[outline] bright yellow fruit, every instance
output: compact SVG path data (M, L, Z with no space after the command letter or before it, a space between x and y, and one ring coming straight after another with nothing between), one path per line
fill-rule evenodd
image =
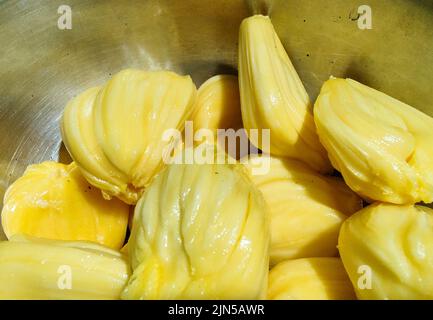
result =
M339 237L339 250L344 265L355 288L357 297L361 299L433 299L433 210L422 206L381 204L377 203L363 209L344 222Z
M192 118L194 129L194 145L199 145L205 142L212 144L224 145L224 150L235 158L239 158L240 148L238 145L230 145L230 139L225 137L229 135L236 137L237 130L242 129L242 121L240 105L238 78L232 75L216 75L204 82L199 88L196 102L195 113ZM244 135L246 143L249 139Z
M277 156L295 158L308 164L314 169L322 173L332 172L332 168L327 157L326 151L319 141L313 119L312 105L308 95L285 50L274 29L269 17L255 15L255 16L244 19L240 27L239 46L239 79L242 115L243 123L254 145L268 153L267 147L262 145L259 132L258 138L251 134L250 129L270 129L270 153Z
M323 257L325 258L308 258L284 261L272 268L269 275L269 280L268 299L277 300L351 300L356 298L353 287L339 258Z
M214 130L215 138L217 129L227 129L231 128L236 130L242 127L242 121L240 107L240 102L238 80L236 76L230 75L217 75L209 79L202 84L199 89L196 104L195 113L192 119L194 123L194 129L197 130L203 128Z
M240 165L170 165L156 177L136 206L132 231L128 246L128 250L133 273L122 295L123 299L251 299L264 298L266 294L269 258L268 254L269 236L266 207L259 192L249 180L248 175Z
M129 206L117 199L109 200L103 199L99 190L89 185L80 172L75 163L67 165L54 162L44 162L40 164L30 165L21 177L14 182L8 189L5 195L2 213L2 224L4 232L8 238L16 234L23 234L43 238L65 240L83 240L96 242L119 250L124 242L128 222Z
M421 201L428 203L433 201L433 149L432 145L433 135L433 119L412 107L351 79L343 79L331 78L323 86L320 94L316 102L314 111L316 124L321 141L327 150L332 163L336 169L341 172L347 184L355 191L367 199L400 204L411 204Z
M129 276L128 264L122 255L118 252L97 244L85 242L57 241L16 236L9 241L0 241L0 299L118 299L123 288Z
M271 217L271 237L270 260L272 265L284 260L297 258L312 257L337 256L337 242L340 226L347 216L362 208L362 200L352 191L347 186L341 178L321 176L299 161L283 159L274 157L254 157L246 164L250 171L251 178L262 193L269 208ZM253 168L269 168L268 173L254 174Z
M168 129L183 130L185 120L193 113L196 94L196 88L189 76L181 76L169 71L148 72L139 70L128 69L118 73L102 87L89 89L69 102L64 112L62 123L62 134L63 140L70 154L82 171L87 180L93 185L103 190L105 197L115 196L134 205L154 175L164 167L163 154L173 141L164 141L164 136Z

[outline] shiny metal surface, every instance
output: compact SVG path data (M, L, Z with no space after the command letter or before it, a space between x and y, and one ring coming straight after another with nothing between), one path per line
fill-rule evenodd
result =
M0 2L0 198L8 186L20 175L28 164L50 159L68 161L68 156L61 144L58 121L68 100L86 88L103 83L114 73L126 67L154 69L170 69L178 72L191 74L197 85L216 73L236 73L238 26L243 18L253 13L269 13L280 36L310 94L315 98L323 81L331 75L352 77L389 94L433 115L432 91L433 77L433 0L370 0L373 16L373 30L361 30L357 28L356 11L361 2L353 0L310 0L306 1L288 0L269 0L255 1L233 0L206 1L202 0L130 0L4 1ZM57 26L58 6L68 4L72 9L72 30L59 30Z

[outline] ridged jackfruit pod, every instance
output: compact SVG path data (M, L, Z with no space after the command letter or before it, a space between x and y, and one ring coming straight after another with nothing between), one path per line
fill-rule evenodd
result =
M62 240L81 240L97 242L115 249L120 249L124 242L128 222L129 206L117 199L105 200L98 189L91 186L82 175L74 162L68 165L49 161L28 166L22 177L16 180L6 191L1 217L3 229L8 238L16 234L24 234L37 237Z
M217 129L232 129L236 130L242 127L242 120L240 106L239 87L237 77L232 75L217 75L210 78L199 87L194 115L192 117L194 124L194 129L197 130L203 128L214 130L215 138L216 138Z
M347 184L355 191L368 200L375 200L399 204L411 204L421 201L428 203L433 202L433 149L432 145L433 135L433 119L412 107L351 79L343 79L331 78L323 86L316 102L314 111L316 124L320 138L328 153L334 167L341 172Z
M128 251L133 273L122 295L122 299L253 299L264 298L266 294L269 257L268 253L269 241L269 229L265 204L260 193L251 182L242 165L204 165L193 164L189 165L170 165L156 177L136 206L132 231L128 246Z
M243 127L240 106L238 78L232 75L217 75L210 78L202 84L198 90L195 112L192 118L194 129L194 145L197 146L203 143L214 144L218 145L234 158L239 159L241 153L245 154L249 151L242 148L239 144L243 140L238 140L237 135L242 133L243 138L247 149L249 146L248 138L243 131L239 131ZM236 143L231 143L231 141L240 141Z
M342 179L335 177L322 176L301 162L295 160L291 160L274 157L258 156L249 158L249 161L242 160L248 168L253 181L262 193L269 208L271 220L271 237L270 260L271 266L283 260L299 258L337 256L337 243L340 226L347 217L362 208L362 200L346 185ZM262 172L254 174L253 169L262 168Z
M305 89L282 44L275 31L269 17L256 15L243 20L240 27L239 46L239 81L243 124L249 134L252 143L257 147L265 152L276 156L293 158L303 161L320 173L327 173L333 170L327 156L326 151L320 143L317 135L313 117L312 105ZM263 146L260 139L260 134L256 137L251 134L251 129L270 129L270 150Z
M115 196L130 204L134 205L154 175L164 167L163 153L172 141L164 141L164 135L171 129L183 130L184 122L193 112L196 94L196 88L189 76L180 76L172 72L164 71L149 72L129 69L118 73L102 87L89 89L69 102L64 112L62 123L62 135L65 146L89 182L102 190L106 197Z
M343 264L348 273L359 299L433 299L433 210L422 206L383 204L377 203L369 206L355 214L345 221L341 229L338 246Z
M356 299L355 292L347 274L339 258L325 257L320 258L306 258L281 262L271 269L269 276L269 280L268 299L275 300L351 300Z
M94 243L51 240L14 236L8 241L0 241L0 299L41 299L45 300L54 299L118 299L121 292L129 276L129 268L126 260L119 252Z

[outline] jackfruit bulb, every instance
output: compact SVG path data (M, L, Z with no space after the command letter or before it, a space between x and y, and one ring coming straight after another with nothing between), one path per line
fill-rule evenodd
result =
M190 164L192 165L170 165L156 177L136 206L132 231L128 246L128 251L133 273L122 295L123 299L256 299L265 297L267 288L269 232L265 204L259 192L249 180L248 175L241 165L207 165Z
M186 147L203 145L200 147L204 148L203 143L214 144L232 157L238 159L241 149L236 142L237 135L241 133L248 147L248 139L243 131L237 131L242 128L242 120L240 108L240 103L238 77L231 75L217 75L212 77L203 83L198 90L194 114L192 118L194 130L194 143Z
M377 203L365 208L346 220L341 229L339 239L339 249L342 260L352 282L359 299L433 299L433 210L423 206L383 204Z
M217 129L232 129L236 130L242 127L242 121L240 107L240 102L238 80L236 76L230 75L217 75L207 80L199 87L197 96L195 112L192 118L195 131L203 128L214 131L214 137L217 138Z
M337 242L339 230L342 223L348 216L362 208L362 200L352 191L347 186L341 178L321 176L301 162L295 160L291 160L274 157L258 156L250 158L245 164L249 169L252 180L262 193L269 208L271 220L271 237L270 260L272 265L284 260L297 258L334 256L338 255ZM254 173L259 168L264 171Z
M276 156L293 158L303 161L320 173L327 173L333 170L327 157L326 151L320 143L317 135L313 117L312 105L308 95L282 44L275 31L269 17L256 15L243 20L240 27L239 44L239 78L242 118L244 126L252 143L257 147L265 152ZM263 129L270 129L270 147L262 142Z
M120 294L129 276L129 268L126 260L119 252L97 244L85 242L60 241L14 236L8 241L0 241L0 299L85 299L119 299Z
M181 76L169 71L157 71L151 72L129 69L118 73L102 87L91 88L70 101L65 109L62 121L62 136L66 147L88 181L93 185L103 190L103 194L108 198L115 196L130 204L135 204L152 177L164 166L164 154L173 142L169 130L183 130L185 121L193 111L197 89L189 76Z
M83 240L96 242L119 250L124 242L128 222L129 206L117 199L108 201L103 198L99 190L90 185L81 174L75 163L67 165L50 161L28 166L22 177L16 180L8 189L5 195L1 217L3 230L8 238L16 234L24 234L37 237L62 240Z
M321 258L306 258L281 262L271 269L269 276L269 280L268 299L275 300L351 300L356 299L355 293L352 285L340 259L331 257L325 257Z
M433 149L432 145L433 135L433 119L408 105L382 93L350 79L343 79L331 78L323 86L316 102L314 111L316 123L320 139L327 150L332 163L336 169L341 172L347 184L355 191L370 201L374 200L398 204L411 204L421 201L428 203L433 202Z

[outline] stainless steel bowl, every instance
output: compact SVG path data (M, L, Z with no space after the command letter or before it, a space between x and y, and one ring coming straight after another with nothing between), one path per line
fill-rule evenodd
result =
M68 155L62 146L58 123L64 107L68 100L90 86L101 84L122 68L169 69L192 76L197 85L216 73L236 73L238 27L243 18L254 13L269 14L293 62L312 97L316 96L321 85L330 75L353 78L378 89L433 115L433 0L375 0L370 2L373 23L371 30L360 30L357 23L359 0L307 0L265 0L259 1L225 0L212 1L200 0L96 0L92 1L78 0L57 1L53 0L12 1L0 0L0 194L1 199L9 184L22 174L27 165L51 159L68 162ZM60 30L57 25L58 7L66 3L72 8L72 30Z

